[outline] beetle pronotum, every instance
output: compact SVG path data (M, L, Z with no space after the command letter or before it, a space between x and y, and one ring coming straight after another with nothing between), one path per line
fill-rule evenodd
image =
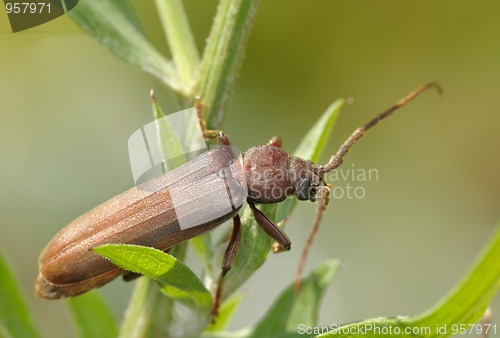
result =
M439 88L434 82L420 87L400 100L394 105L353 132L324 166L317 166L310 161L291 156L282 149L280 139L275 137L267 145L251 147L243 156L242 165L235 175L243 175L246 180L232 180L216 181L206 178L232 166L237 160L229 147L229 139L223 132L206 129L200 104L196 104L204 137L209 138L218 138L222 147L204 153L176 169L146 183L148 189L133 188L105 202L78 218L60 231L44 248L39 258L39 273L35 287L36 296L51 299L75 296L102 285L127 272L92 251L94 247L111 243L139 244L163 250L210 230L232 218L233 230L223 261L221 274L214 302L215 314L220 300L223 276L229 271L236 255L241 233L241 227L238 212L244 201L235 194L231 210L213 219L203 220L208 211L206 206L190 201L197 194L207 195L216 199L221 191L228 192L240 189L238 184L246 181L247 201L258 224L285 250L290 250L291 242L284 232L257 208L256 204L277 203L292 195L301 200L320 201L316 219L304 251L299 269L299 275L314 233L318 228L323 210L325 209L330 189L324 180L324 175L340 166L348 150L363 136L366 131L429 88ZM199 223L186 228L181 227L174 208L173 199L193 204L191 214ZM197 189L196 194L190 193L192 189Z

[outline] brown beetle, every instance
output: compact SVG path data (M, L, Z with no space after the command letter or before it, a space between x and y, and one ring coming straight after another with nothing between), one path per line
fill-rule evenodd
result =
M225 254L214 307L216 313L221 292L222 278L229 270L236 255L241 233L239 210L246 199L259 225L285 250L290 250L291 243L285 233L256 207L255 203L279 203L292 194L300 200L322 200L314 226L303 253L298 275L302 269L307 251L312 241L312 236L317 230L330 190L323 178L325 174L340 166L345 155L353 144L363 136L365 132L394 111L431 87L439 88L434 82L416 89L387 110L356 130L341 146L325 166L316 166L310 161L290 155L280 148L281 141L274 137L269 144L250 148L240 162L232 153L227 136L220 131L206 130L200 105L196 104L205 138L218 138L222 147L204 153L176 169L146 183L146 188L133 188L105 202L78 218L60 231L42 251L39 261L39 273L35 288L36 296L51 299L75 296L102 285L127 272L91 251L94 247L111 243L137 244L164 250L212 229L233 217L233 232ZM190 208L188 214L181 220L176 209L180 207ZM230 208L220 208L223 198L230 201ZM230 175L220 174L230 168ZM189 226L182 226L187 221Z

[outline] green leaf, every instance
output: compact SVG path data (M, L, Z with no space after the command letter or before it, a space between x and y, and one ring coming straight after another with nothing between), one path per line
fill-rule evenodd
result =
M278 297L272 306L263 316L261 321L253 328L249 328L236 332L205 332L203 338L228 338L226 337L255 338L265 337L272 338L289 338L310 337L313 335L298 332L298 328L302 325L306 327L313 327L317 325L317 318L323 296L326 290L331 283L340 264L340 260L329 260L322 263L307 277L302 280L301 287L301 292L297 294L294 289L293 285L289 285Z
M191 89L194 85L196 80L195 76L200 60L193 36L189 26L188 20L181 0L157 0L155 1L164 31L167 38L174 61L179 74L180 81L183 83L183 87Z
M137 30L143 34L144 32L142 27L139 21L134 8L133 7L131 3L131 0L109 0L112 5L123 14L126 18Z
M206 332L213 332L222 331L227 325L232 315L243 299L243 294L238 294L231 297L220 306L216 320L210 324L206 330Z
M478 321L484 313L490 302L500 286L500 223L488 246L482 253L469 272L467 276L437 304L433 308L414 319L412 325L417 326L430 326L445 323L455 324L466 323L474 323Z
M213 332L205 333L200 337L205 338L262 338L260 337L266 338L306 338L310 336L301 334L294 332L288 332L271 335L266 335L259 337L252 336L252 331L248 329L244 329L239 331L225 332Z
M253 217L251 210L247 207L244 211L241 218L243 227L243 231L239 250L232 268L227 275L224 286L224 297L231 294L249 278L266 260L273 240L262 230ZM299 155L308 156L315 160L319 157L334 126L341 108L344 102L343 100L338 100L330 105L313 127L309 131L300 144L298 148ZM290 198L279 204L270 204L260 206L260 210L272 220L279 221L291 213L296 202L296 198Z
M331 283L340 264L340 260L328 260L319 265L310 275L302 280L301 285L301 289L299 293L295 292L293 285L288 286L277 299L254 329L252 337L262 337L285 332L297 332L297 328L301 325L312 327L318 325L318 314L322 298L326 290Z
M320 118L305 136L295 151L294 156L310 160L316 164L319 160L321 155L326 145L336 123L342 107L346 102L342 99L338 99L328 107ZM293 196L278 205L277 214L277 220L282 220L291 213L297 201Z
M213 128L219 125L223 115L226 102L231 92L233 82L240 65L244 49L252 24L255 14L258 2L257 0L221 0L219 4L212 28L202 57L200 73L199 93L205 108L205 114L209 127Z
M398 334L394 334L394 332L403 332L407 326L404 322L405 317L399 317L395 318L377 318L366 320L362 322L344 325L326 334L315 336L318 337L340 337L344 338L351 337L423 337L425 336ZM380 334L377 332L384 332Z
M158 78L175 91L185 94L188 94L188 89L183 87L179 81L177 72L170 62L165 59L149 42L143 35L139 29L137 21L127 1L124 5L122 1L100 0L88 0L81 2L72 10L68 14L79 26L100 43L124 60L136 66Z
M0 336L5 337L40 337L37 331L20 290L19 284L2 250L0 250Z
M116 337L118 334L118 327L110 309L99 294L93 290L77 297L69 298L66 301L70 309L75 325L78 336L83 338L90 337Z
M153 114L155 118L156 128L158 135L157 135L163 158L164 159L171 159L169 163L173 168L175 168L186 162L181 143L176 134L173 127L169 122L169 118L163 118L165 115L160 106L153 93L151 95L153 106Z
M312 162L317 163L327 143L331 133L338 119L341 109L345 103L344 99L338 99L329 106L322 115L304 137L294 153L295 156L311 160Z
M474 324L480 319L500 286L500 225L498 225L492 239L469 272L438 304L422 314L412 317L382 318L371 319L342 326L324 335L317 337L366 337L367 334L373 337L446 337L460 334L453 330L453 325ZM394 334L374 334L375 329L382 330L389 330ZM404 333L414 331L430 330L425 334L419 335ZM446 328L446 332L438 332L437 328ZM398 329L401 333L397 334Z
M154 279L160 284L161 291L170 298L181 302L191 307L201 308L204 311L208 311L212 303L212 298L209 292L196 275L185 265L174 257L167 254L162 251L155 249L137 245L113 244L109 244L94 248L94 251L110 260L115 264L126 270L142 274Z

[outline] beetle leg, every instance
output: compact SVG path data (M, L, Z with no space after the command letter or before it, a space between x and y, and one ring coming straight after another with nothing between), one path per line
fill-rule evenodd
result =
M273 240L272 249L273 253L279 253L285 251L286 251L278 242ZM283 228L288 221L288 216L286 216L283 220L282 222L281 220L281 225L280 229Z
M209 140L218 139L220 145L225 146L231 146L229 138L225 133L220 130L214 130L208 129L204 115L204 110L200 95L196 95L194 107L197 113L200 125L204 138Z
M236 215L233 219L233 228L231 237L227 248L224 257L222 267L222 275L225 276L229 270L230 270L236 256L237 250L238 249L241 237L241 223L239 215Z
M204 107L200 95L196 95L194 107L197 113L199 121L203 134L204 138L209 139L218 139L222 145L229 145L229 141L226 136L224 140L220 139L225 135L222 131L218 130L214 130L208 129L205 118L204 113ZM227 144L223 141L227 140Z
M144 275L130 271L125 271L123 275L122 276L123 281L128 282L132 281Z
M222 295L223 281L224 277L231 268L237 253L241 237L241 223L239 215L236 215L233 219L233 228L231 237L223 259L222 270L218 280L214 299L214 303L212 309L212 318L214 319L218 314L218 309L220 305L220 300Z
M264 214L260 210L256 208L255 204L249 199L247 199L247 203L248 203L253 213L254 217L257 222L266 233L273 239L285 250L290 250L291 245L291 241L281 228L280 228Z

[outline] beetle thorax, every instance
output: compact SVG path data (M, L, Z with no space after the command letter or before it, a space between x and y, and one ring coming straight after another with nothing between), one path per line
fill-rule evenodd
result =
M283 149L272 146L257 146L251 148L244 154L243 159L244 167L248 188L248 194L249 198L258 203L275 203L283 201L285 198L296 193L300 183L314 183L318 184L320 180L317 175L317 169L313 163L293 156L289 156Z

